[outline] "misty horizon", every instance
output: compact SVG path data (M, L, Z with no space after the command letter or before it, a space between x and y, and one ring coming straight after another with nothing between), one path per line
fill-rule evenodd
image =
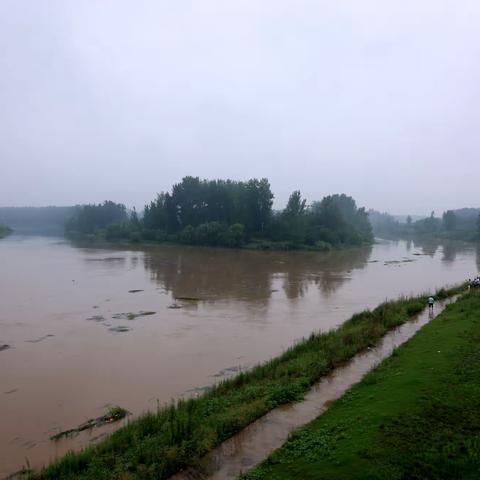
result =
M2 178L0 206L74 205L112 200L140 210L158 194L188 175L224 179L269 178L275 198L274 209L283 209L291 192L299 189L309 203L336 192L351 195L360 207L402 215L426 215L464 207L478 207L479 95L480 5L474 1L412 2L347 2L279 1L230 3L208 0L201 2L80 2L54 0L43 2L5 0L0 6L0 65L0 155Z
M448 209L444 211L438 211L432 210L423 214L406 212L391 212L380 209L371 208L363 205L358 205L359 208L365 208L367 212L371 211L376 211L380 213L386 213L395 218L402 219L406 219L409 215L415 220L428 217L433 212L436 217L441 217L443 213L448 210L456 210L454 209ZM0 205L0 209L9 208L56 208L63 208L80 207L84 205L95 204L101 204L105 201L109 201L111 199L107 199L97 202L91 202L87 201L71 205L52 204L40 205ZM131 205L127 205L120 201L117 202L125 205L128 211L133 211L134 207L138 214L142 214L145 206L150 202L141 206ZM274 198L274 204L273 211L280 212L285 208L286 204L277 206ZM311 201L307 202L307 206L311 206L311 203L322 199L318 198ZM479 208L477 207L472 207L468 206L467 208ZM349 193L341 192L347 195ZM463 206L458 209L464 208ZM153 200L156 197L152 197Z

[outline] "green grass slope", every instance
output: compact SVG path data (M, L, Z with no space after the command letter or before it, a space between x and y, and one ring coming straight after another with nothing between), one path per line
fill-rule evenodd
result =
M480 294L471 292L449 307L355 386L322 416L292 435L291 439L258 468L243 476L243 480L289 480L296 479L361 480L480 479Z

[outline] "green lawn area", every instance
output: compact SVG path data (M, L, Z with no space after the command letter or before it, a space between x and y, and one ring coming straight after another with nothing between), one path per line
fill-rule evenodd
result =
M480 294L471 292L449 307L355 386L343 397L334 403L326 413L292 435L290 440L261 466L243 476L243 480L282 480L301 479L356 480L445 479L466 480L480 478Z

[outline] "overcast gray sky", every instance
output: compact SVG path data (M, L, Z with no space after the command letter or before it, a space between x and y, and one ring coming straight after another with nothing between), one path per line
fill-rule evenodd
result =
M399 213L421 213L465 206L480 206L480 2L476 0L327 0L150 0L0 0L0 205L62 205L112 200L139 207L186 175L215 178L269 177L276 198L275 207L283 207L291 191L299 188L309 201L337 192L350 194L363 206Z

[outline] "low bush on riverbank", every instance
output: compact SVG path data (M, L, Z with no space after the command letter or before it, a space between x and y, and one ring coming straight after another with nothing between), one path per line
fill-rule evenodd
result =
M164 479L191 463L265 413L279 405L300 400L308 389L323 376L367 347L375 345L387 331L405 322L425 307L427 296L388 301L374 309L357 314L336 330L312 335L290 348L281 355L247 372L219 384L197 399L184 400L145 415L114 433L104 441L77 454L71 453L30 478L37 480L66 479L100 480L105 479ZM463 286L444 291L443 295L451 295L460 291Z
M3 238L12 233L12 229L5 225L0 224L0 239Z
M243 480L341 479L360 480L400 480L409 479L438 480L479 479L480 474L480 296L476 291L466 295L420 331L415 337L395 351L393 355L370 373L341 399L333 404L327 413L293 434L288 442L271 456L262 466L243 476Z

